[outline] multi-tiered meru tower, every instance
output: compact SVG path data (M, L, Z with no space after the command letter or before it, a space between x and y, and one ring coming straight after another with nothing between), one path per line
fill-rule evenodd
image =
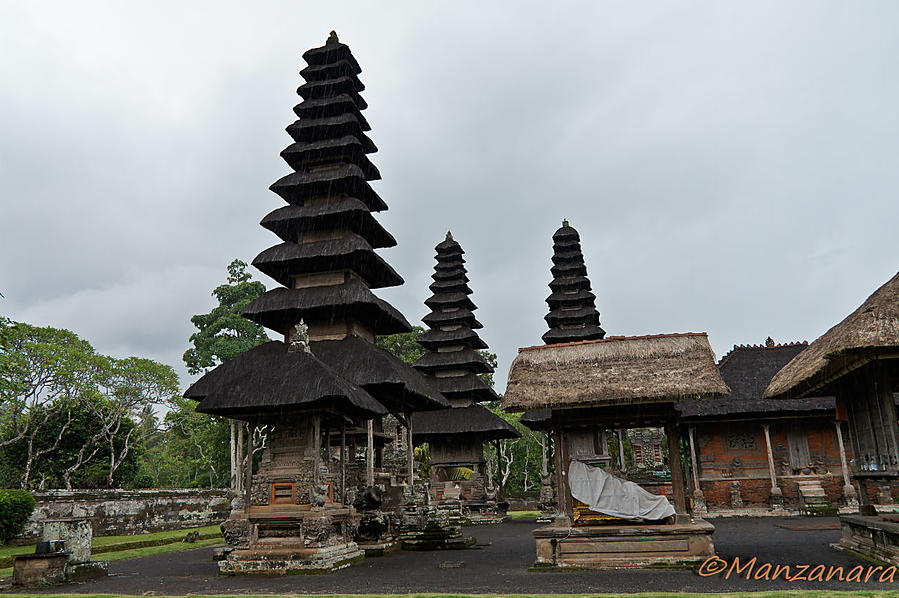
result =
M325 44L302 55L309 65L300 72L305 81L297 90L302 100L293 110L299 118L286 129L294 141L280 154L294 171L270 186L288 205L271 212L260 223L283 241L259 254L252 264L280 284L251 303L242 315L283 336L284 341L268 342L209 372L186 394L201 400L200 411L247 420L253 427L268 426L268 442L256 471L250 458L244 503L234 510L226 539L236 548L220 568L235 573L334 569L362 555L354 539L361 521L353 506L360 508L363 529L367 512L386 524L378 528L375 541L392 542L391 524L381 510L391 504L396 510L415 504L413 455L410 426L412 411L449 407L449 403L415 370L374 345L375 336L412 330L405 317L371 290L403 284L402 278L373 250L397 244L371 214L388 208L368 183L381 177L367 155L377 150L365 133L370 127L360 112L367 106L361 97L360 66L333 31ZM391 441L405 446L405 463L389 472L383 465L383 446ZM405 434L383 435L383 416L388 412L405 426Z
M493 373L493 368L477 350L488 348L475 331L483 327L472 314L476 307L469 297L471 293L461 246L448 232L445 240L436 246L436 264L430 289L434 293L424 302L432 311L422 320L431 329L420 336L419 342L427 351L412 366L433 378L441 393L452 402L452 409L417 413L414 418L414 438L417 443L427 442L430 450L431 491L433 500L458 499L462 501L463 513L474 522L497 521L505 515L502 500L498 503L485 466L484 443L521 436L514 427L478 403L497 400L496 392L478 374ZM470 480L459 474L463 471L470 474Z
M599 314L595 306L595 296L592 292L585 265L578 232L565 220L553 236L553 264L551 271L553 278L549 285L552 292L546 300L550 310L545 319L550 329L541 337L546 344L554 344L599 339L605 336L604 330L600 327Z

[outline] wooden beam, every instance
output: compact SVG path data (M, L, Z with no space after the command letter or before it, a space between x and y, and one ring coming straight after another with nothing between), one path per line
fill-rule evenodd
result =
M841 470L845 486L851 487L851 485L844 444L842 434L842 422L838 421L834 422L835 427L837 442L839 450L841 462Z
M371 419L366 420L367 437L366 460L366 483L370 488L374 483L374 451L373 428L373 420Z
M699 473L696 454L695 441L695 426L691 425L688 428L689 441L691 461L692 476L694 488L694 494L698 492L700 496L702 493L699 477Z
M249 513L250 508L252 481L253 457L254 448L253 427L253 422L248 422L247 427L248 429L246 465L245 478L245 512Z
M778 488L776 481L776 475L773 457L772 447L770 438L769 423L762 423L766 445L766 450L771 486L772 490Z
M414 444L413 440L412 417L412 413L406 413L405 415L407 426L407 465L409 473L409 483L410 487L414 487Z
M314 415L312 424L313 444L313 465L314 469L313 474L313 481L316 486L320 484L320 474L319 470L321 454L321 415Z
M239 476L239 472L237 470L236 436L236 429L235 420L231 419L230 422L230 443L229 447L230 459L230 490L236 492L237 488L237 480Z
M244 489L245 472L244 431L247 424L244 422L239 422L237 432L237 446L236 453L237 463L236 468L237 470L236 491L239 492Z

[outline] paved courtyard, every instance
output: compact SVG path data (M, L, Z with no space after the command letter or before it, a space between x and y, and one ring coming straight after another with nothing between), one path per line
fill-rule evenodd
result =
M531 532L537 525L532 521L516 521L497 526L466 527L467 533L476 536L481 547L465 551L399 552L380 558L371 558L351 568L327 575L219 577L209 548L111 563L111 577L102 580L41 589L50 592L153 594L230 593L401 593L424 592L479 593L573 593L665 591L723 592L736 590L821 589L853 590L894 588L894 584L877 582L879 571L866 583L832 581L827 582L746 580L745 575L724 580L724 574L704 577L691 570L617 570L535 573L526 571L533 561L534 543ZM835 523L837 519L767 518L716 520L715 544L718 555L730 563L735 556L743 562L757 556L756 571L763 562L791 566L795 576L797 564L810 565L805 576L817 565L842 565L846 575L856 565L871 566L866 562L828 547L840 537L839 529L820 529L823 523ZM782 525L810 529L785 529Z

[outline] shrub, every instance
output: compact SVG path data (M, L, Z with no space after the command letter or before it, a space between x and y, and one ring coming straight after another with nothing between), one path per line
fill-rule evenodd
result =
M21 534L36 505L35 498L28 492L24 490L6 489L0 489L0 543L6 543Z

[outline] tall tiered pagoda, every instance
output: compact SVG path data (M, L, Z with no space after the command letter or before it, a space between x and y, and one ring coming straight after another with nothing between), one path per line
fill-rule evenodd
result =
M382 417L390 412L408 428L413 411L446 407L450 404L417 372L374 344L375 336L412 330L405 317L371 290L403 284L402 278L373 250L397 244L370 213L388 208L368 182L381 177L367 156L377 149L365 133L370 127L360 112L367 106L361 96L360 67L345 44L332 32L325 45L302 54L308 65L300 72L306 82L296 90L303 100L293 110L299 118L286 129L294 141L280 154L294 171L270 186L288 204L268 214L260 223L283 241L259 254L252 264L281 285L266 292L247 307L242 315L283 336L284 341L264 344L209 372L186 395L202 400L199 410L247 420L252 426L269 426L268 442L256 472L249 458L245 504L232 511L232 519L250 522L226 537L236 549L220 567L227 572L333 569L359 556L352 535L361 523L352 506L375 485L376 450L392 439L381 433ZM407 433L406 466L383 484L403 488L388 495L414 501L411 433ZM339 538L335 533L332 511L347 521ZM366 409L350 408L344 395L356 397ZM296 345L305 347L300 361L289 348ZM365 450L358 455L354 446L365 443ZM380 495L372 505L383 507Z
M599 314L595 306L595 296L592 292L582 251L578 232L565 219L561 227L553 234L552 280L549 285L551 293L546 300L550 312L544 317L550 329L541 337L546 344L552 344L599 339L605 338L605 331L600 327Z
M445 499L461 499L464 515L474 522L499 520L505 515L505 510L497 500L485 477L491 475L485 469L484 443L521 436L512 426L478 403L498 400L496 393L478 374L493 373L493 368L477 350L488 347L474 330L482 328L473 313L476 307L469 297L472 293L469 287L462 247L448 232L445 240L436 246L434 282L429 286L433 294L424 302L432 311L422 320L430 329L419 337L419 342L427 351L412 366L431 377L441 392L453 404L450 409L417 413L414 418L414 439L416 443L427 442L430 448L431 498L438 501ZM452 468L469 468L472 476L467 480L447 474Z

